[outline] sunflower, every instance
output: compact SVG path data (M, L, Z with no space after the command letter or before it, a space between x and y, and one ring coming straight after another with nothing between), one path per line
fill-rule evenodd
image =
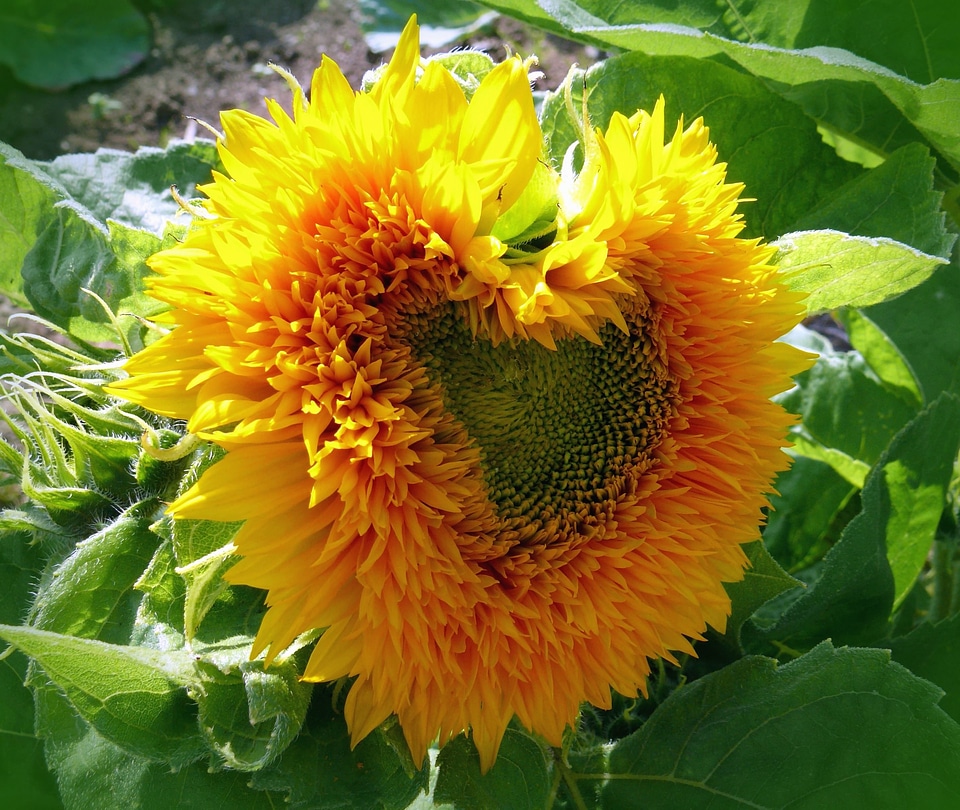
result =
M308 630L323 630L302 675L308 682L353 678L344 708L354 743L396 714L414 757L470 728L484 769L491 767L511 717L556 746L584 700L608 708L612 690L644 692L651 659L689 652L708 626L722 630L731 605L722 583L741 579L746 561L740 545L755 540L772 479L789 461L782 451L790 417L770 401L805 361L777 338L799 321L801 306L779 283L769 247L739 237L738 186L728 184L701 120L665 139L663 104L628 118L617 113L604 132L583 124L578 154L559 170L546 161L524 61L515 56L491 69L470 93L438 60L420 60L416 21L411 19L391 60L367 92L354 93L335 63L324 57L307 96L293 81L293 115L268 100L271 121L238 110L223 113L220 152L226 171L203 189L205 209L182 244L152 257L151 295L168 304L169 333L125 363L128 376L110 391L164 415L187 420L188 430L227 451L170 509L174 517L244 522L233 542L241 560L226 574L230 581L265 589L268 608L252 650L270 661Z

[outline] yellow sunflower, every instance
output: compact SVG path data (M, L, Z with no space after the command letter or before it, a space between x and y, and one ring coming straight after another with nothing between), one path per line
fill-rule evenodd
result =
M429 746L471 728L484 770L490 767L512 716L556 746L584 700L609 707L610 691L643 692L650 660L688 651L709 625L722 630L731 606L722 584L743 577L742 544L755 540L772 478L788 463L782 450L790 418L768 398L786 388L805 360L776 339L798 321L802 307L778 282L769 247L739 238L738 186L728 185L700 120L664 141L664 108L613 119L604 133L584 126L580 172L546 165L525 62L514 56L487 73L470 99L440 61L422 61L413 19L370 92L354 93L334 62L325 58L313 78L309 99L295 86L293 118L269 100L270 121L239 111L223 113L220 151L226 171L205 188L207 217L198 218L183 244L152 257L151 295L170 304L171 332L126 363L128 377L110 390L159 413L188 420L188 430L228 451L169 510L176 517L245 522L233 543L242 558L227 578L266 590L268 608L253 649L272 660L305 631L323 629L303 674L308 681L353 678L344 711L355 743L394 713L417 760ZM526 213L532 195L548 199L546 225Z

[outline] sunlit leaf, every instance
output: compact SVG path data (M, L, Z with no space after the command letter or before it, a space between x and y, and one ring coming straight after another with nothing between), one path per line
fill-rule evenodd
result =
M824 47L822 42L795 49L741 41L723 25L715 25L723 13L714 4L712 17L702 1L694 7L703 11L691 18L687 5L666 1L637 4L610 3L606 0L554 0L549 3L532 0L485 0L485 4L558 34L598 45L665 56L669 55L728 60L765 81L781 95L803 107L810 116L838 131L852 134L884 155L911 141L925 139L956 167L960 167L960 81L942 77L921 85L877 63L841 47ZM938 0L927 0L932 13L925 15L929 26L941 29ZM788 25L796 25L797 15L787 14ZM830 14L833 8L824 2L822 15ZM604 18L605 13L618 21L614 24ZM885 33L876 43L891 39Z
M789 233L777 240L778 253L775 260L783 273L785 281L790 288L807 294L805 301L807 312L812 314L844 306L865 307L891 299L917 286L931 276L938 265L947 264L946 259L921 252L909 246L884 237L859 237L831 230Z
M0 625L0 637L26 654L39 664L45 674L67 697L80 716L106 737L140 755L180 765L197 759L203 751L186 687L199 685L192 658L187 652L161 652L144 648L117 645L25 627Z
M896 589L895 605L899 604L911 589L929 554L945 504L946 492L960 448L960 398L943 394L915 418L899 433L881 461L880 473L890 506L890 516L885 528L888 553Z

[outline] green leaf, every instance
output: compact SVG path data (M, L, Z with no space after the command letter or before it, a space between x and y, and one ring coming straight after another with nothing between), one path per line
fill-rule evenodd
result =
M301 682L296 662L291 659L275 662L264 672L262 661L249 661L252 638L244 638L215 645L193 645L194 652L206 666L206 678L203 690L197 694L200 728L205 742L223 765L235 770L258 771L276 759L300 732L310 700L312 685Z
M145 57L149 46L149 29L146 19L126 0L97 0L93 2L78 2L74 0L6 0L0 16L0 62L10 67L17 78L28 84L50 89L57 89L94 79L112 78L127 72Z
M763 535L764 544L774 558L789 571L797 571L810 565L829 549L828 530L857 489L826 463L800 456L795 459L790 469L778 477L775 486L776 492L770 496L771 509Z
M886 387L894 391L905 400L919 407L923 405L923 398L917 381L902 354L889 338L866 316L858 310L849 309L836 312L836 317L843 324L850 342L861 354Z
M186 600L184 610L184 625L187 639L194 638L201 623L224 591L226 584L222 578L224 573L239 560L233 553L224 553L242 523L238 522L230 523L194 520L175 520L171 527L174 554L186 585Z
M933 189L935 161L922 144L914 143L901 147L879 166L853 179L814 209L800 218L791 229L797 231L832 229L858 236L891 238L930 255L949 258L956 236L944 230L945 215L940 207L943 195Z
M812 368L796 377L796 387L778 398L785 408L803 416L803 422L794 429L795 453L826 462L854 486L861 487L870 468L878 459L896 432L916 414L916 408L910 401L900 397L896 389L889 389L866 363L858 352L824 353Z
M9 249L0 253L0 290L19 304L28 303L36 313L85 341L117 341L117 328L96 295L116 314L126 313L148 318L166 308L143 294L143 279L149 272L144 260L163 245L159 235L119 222L102 223L101 215L117 216L161 230L177 210L167 187L176 180L189 189L210 173L211 147L175 145L168 150L143 150L132 157L113 152L91 156L70 156L46 165L30 161L11 148L0 144L0 245ZM128 318L121 324L128 341L137 349L145 342L142 328L134 318ZM97 214L88 209L83 203L91 203Z
M770 238L784 232L802 215L828 198L862 170L842 160L823 142L814 124L800 109L776 95L756 79L716 63L687 58L633 53L603 61L576 78L570 78L574 110L581 110L582 86L586 83L591 124L605 128L614 110L629 116L639 109L651 110L661 93L666 99L666 134L671 135L681 115L688 122L702 115L722 161L727 162L729 182L743 182L748 196L757 200L742 207L748 235L765 235ZM549 152L558 166L568 146L577 139L562 90L546 97L541 117Z
M748 657L676 691L638 732L615 744L609 758L613 777L607 779L602 790L603 807L737 808L742 807L841 808L955 807L960 800L960 726L936 706L940 690L891 661L886 650L836 649L827 641L797 660L778 668L772 659Z
M195 710L186 690L200 685L192 657L187 652L173 651L161 652L144 648L117 645L24 627L0 625L0 636L36 661L50 680L62 691L79 714L105 737L142 756L165 761L176 767L197 759L204 752L197 730Z
M20 654L5 655L0 651L0 744L0 778L5 802L11 807L21 807L39 810L53 810L60 806L55 783L44 764L42 743L34 733L34 706L31 691L24 686L27 667L27 660ZM39 544L29 542L29 533L0 528L0 623L17 623L24 618L44 561Z
M98 295L116 311L121 303L133 298L140 291L142 280L117 262L110 245L110 232L79 205L64 199L46 212L34 243L24 259L22 270L25 294L36 313L62 327L81 340L96 341L117 340L116 332L101 304L83 290L89 290Z
M376 808L384 810L403 810L428 786L429 766L411 770L405 743L400 754L394 735L400 729L380 726L351 750L349 733L342 715L333 708L333 690L327 687L315 689L307 720L300 735L285 751L277 763L251 775L250 783L255 789L283 792L291 810L339 810L343 808Z
M48 763L57 776L66 810L87 810L104 806L104 797L109 797L110 807L137 808L144 810L167 810L171 808L199 810L228 807L232 810L276 810L281 799L249 788L247 774L228 771L212 772L206 763L200 762L173 770L166 763L151 761L111 742L77 718L69 703L55 690L45 689L38 692L38 704L43 726L51 730L45 745Z
M772 243L779 249L774 261L780 266L785 283L793 290L806 293L805 305L808 313L812 314L844 306L865 307L891 299L917 286L930 277L938 265L947 264L947 259L926 254L902 243L883 237L859 237L831 230L789 233Z
M479 755L471 740L462 735L447 743L440 751L437 761L439 772L434 792L435 801L453 803L460 810L532 810L546 806L551 786L550 769L543 747L528 735L514 729L507 729L495 765L485 774L481 774Z
M897 299L870 307L864 314L883 331L901 353L914 375L927 402L933 401L942 390L960 394L960 363L956 362L960 354L960 320L956 317L960 309L960 267L955 259L949 266L938 269L928 281Z
M886 529L892 513L889 493L885 485L882 460L868 477L861 496L862 510L845 528L838 542L823 559L818 578L806 591L788 605L774 622L761 626L755 618L745 625L742 636L745 648L757 650L762 648L765 641L779 648L808 649L824 638L847 644L870 644L885 634L894 596L894 580L887 557Z
M39 231L43 226L43 216L57 198L57 192L64 193L53 179L48 177L33 163L12 147L0 142L0 292L22 307L28 301L23 294L23 282L20 271L23 261L35 242Z
M899 433L882 459L878 476L882 480L890 506L890 516L885 527L888 555L895 582L895 606L900 604L912 587L929 554L945 504L946 492L960 448L960 398L943 393Z
M23 656L9 656L0 661L0 692L3 696L0 706L0 782L3 786L4 801L9 807L36 810L54 810L61 807L55 781L45 766L42 741L34 735L34 714L32 693L23 684L27 664Z
M41 164L45 173L58 181L73 199L88 210L97 221L106 223L109 218L125 225L129 229L139 229L161 237L168 223L179 213L179 205L170 193L171 186L176 186L181 197L188 199L197 196L197 184L210 182L212 169L222 169L214 142L206 140L189 141L174 141L165 148L141 147L135 153L103 148L92 154L73 154L60 156L50 162Z
M146 568L160 540L149 528L152 518L150 506L137 505L95 534L80 542L68 557L55 568L38 593L31 617L31 623L36 629L72 636L106 641L119 644L128 641L133 617L130 604L130 590Z
M960 671L960 613L935 624L924 622L909 634L892 640L884 645L890 648L894 660L911 670L915 674L934 683L946 692L940 704L941 708L956 720L960 722L960 681L957 676Z
M740 635L742 626L760 607L775 597L803 584L785 572L767 550L762 541L756 541L744 547L749 563L742 581L724 585L732 601L732 610L724 636L731 639L740 648Z
M772 626L747 628L746 637L801 649L826 636L847 643L871 643L883 632L892 602L899 604L909 592L926 559L945 504L945 494L960 445L960 400L944 395L918 415L897 434L868 477L862 493L862 511L845 529L838 543L824 558L821 576L807 592L789 606Z
M549 3L532 0L487 0L486 4L568 38L579 39L604 48L641 51L651 55L674 55L729 60L764 81L781 96L802 106L807 114L827 127L846 134L884 155L911 141L925 139L955 167L960 167L960 82L943 77L922 85L840 47L822 47L824 43L816 40L793 49L766 44L735 41L744 34L716 24L721 12L714 6L713 16L702 1L694 7L703 11L691 20L688 5L665 1L636 4L613 3L608 0L588 0L578 5L570 0L553 0ZM930 12L925 14L927 25L943 31L936 39L949 38L950 27L941 23L938 0L928 0ZM797 10L776 16L795 29L806 17ZM832 4L822 3L821 18L832 19ZM886 32L874 42L879 49L891 38Z
M857 0L803 0L791 4L789 9L768 4L739 0L730 4L724 18L733 32L740 31L740 39L794 49L820 45L847 49L860 56L869 59L919 83L930 83L940 76L960 79L960 60L949 31L960 24L960 15L956 6L935 0L914 0L910 3L880 3L866 8ZM897 31L897 37L888 37L889 31Z

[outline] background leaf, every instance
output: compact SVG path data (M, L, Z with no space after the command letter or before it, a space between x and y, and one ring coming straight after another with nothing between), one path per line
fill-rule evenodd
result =
M0 62L9 66L20 81L53 90L93 79L113 78L129 70L145 57L149 46L149 30L146 19L126 0L6 0L0 15Z
M46 746L47 759L59 782L66 810L88 810L102 806L104 796L109 796L112 806L160 810L180 809L207 810L220 807L227 801L231 810L276 810L281 800L266 793L248 789L249 774L226 771L212 772L205 761L186 766L174 772L168 765L139 756L107 740L76 717L69 703L53 689L40 689L37 696L39 713L43 727L49 730Z
M71 198L86 208L97 221L102 222L112 219L129 227L147 231L161 237L167 225L179 212L179 205L170 193L171 186L176 186L180 196L187 200L198 196L197 185L209 182L212 169L222 169L215 145L212 141L201 139L194 141L173 141L165 148L142 147L133 153L103 148L92 154L75 154L63 155L41 165L45 173L59 182Z
M441 4L427 4L403 0L359 0L362 24L367 47L375 53L383 53L396 46L401 31L412 14L417 14L420 31L421 46L428 48L440 48L470 35L491 21L495 15L469 0L446 0Z
M55 782L44 762L42 741L34 734L34 706L30 690L24 686L27 670L27 659L18 652L8 655L0 655L0 747L0 780L6 800L11 807L21 807L39 810L55 810L61 806ZM0 529L0 605L0 623L15 624L24 619L44 561L39 544L31 544L29 534Z
M794 459L790 469L778 477L775 486L776 492L770 498L771 507L763 536L763 543L773 557L790 572L808 567L827 551L831 539L829 533L837 516L850 500L857 488L826 463L800 456Z
M728 182L743 182L754 201L741 207L748 235L776 236L791 228L794 222L863 170L840 159L821 139L812 121L796 106L782 99L754 78L721 65L695 59L632 53L602 61L571 81L573 107L579 111L585 82L592 125L605 128L614 110L630 116L638 109L651 110L661 93L666 100L665 121L669 136L682 114L687 123L702 115L718 148L719 159L728 164ZM546 97L541 118L550 153L558 166L568 145L577 138L561 91Z
M725 24L717 25L721 12L716 6L711 14L703 0L693 6L696 11L692 20L688 4L665 1L636 4L613 3L608 0L585 0L578 4L570 0L485 0L485 4L556 33L606 48L611 47L655 55L679 55L737 63L740 68L767 82L778 94L802 107L807 114L828 129L845 134L884 156L908 142L924 139L956 168L960 168L960 81L943 77L922 85L841 47L823 47L821 42L796 49L737 41ZM924 15L929 25L939 26L938 0L924 0L931 12ZM794 30L803 17L799 8L784 18ZM820 4L824 18L833 12Z
M948 258L957 235L945 231L945 215L940 207L943 194L934 190L934 175L935 163L924 146L918 143L911 143L895 151L879 166L851 180L813 210L803 215L793 225L793 229L799 231L831 229L858 236L884 237L898 241L926 254Z
M826 641L796 661L778 668L771 659L748 657L677 691L650 719L641 730L615 744L609 758L614 777L605 782L602 793L604 807L791 807L802 808L847 807L893 808L917 806L948 809L960 801L960 727L936 706L940 690L889 660L887 651L834 648Z
M885 528L888 553L895 584L895 606L899 605L909 592L928 557L944 509L947 490L960 449L960 399L943 393L899 433L882 460L881 474L890 504L891 514Z
M898 298L871 307L863 313L884 332L901 353L914 375L927 402L933 401L942 390L960 394L960 363L956 362L960 354L960 320L956 316L960 309L960 266L955 259L949 266L939 268L928 281Z
M530 810L546 806L551 784L548 764L542 746L529 736L515 729L506 730L496 762L487 774L481 774L479 756L472 741L463 736L457 737L442 748L437 760L439 773L434 793L436 801L453 803L459 810Z
M732 611L727 623L725 636L732 639L739 649L740 643L740 634L743 624L763 605L775 597L802 584L785 572L767 550L762 541L756 541L744 547L749 563L742 581L724 585L732 601Z
M894 660L908 668L917 675L936 684L946 692L939 706L955 720L960 721L960 613L935 624L923 622L910 634L892 640L886 645L890 648Z
M796 376L796 387L777 398L786 409L802 416L804 421L794 429L795 452L827 463L856 487L861 487L870 468L878 459L892 438L916 413L916 404L880 379L857 351L836 353L826 347L813 368Z
M303 731L275 765L251 775L251 785L256 789L284 792L290 810L338 810L342 808L382 808L386 810L404 810L428 785L429 768L412 765L408 751L397 726L379 727L351 750L349 733L342 715L333 705L335 692L329 685L314 689L314 696Z

